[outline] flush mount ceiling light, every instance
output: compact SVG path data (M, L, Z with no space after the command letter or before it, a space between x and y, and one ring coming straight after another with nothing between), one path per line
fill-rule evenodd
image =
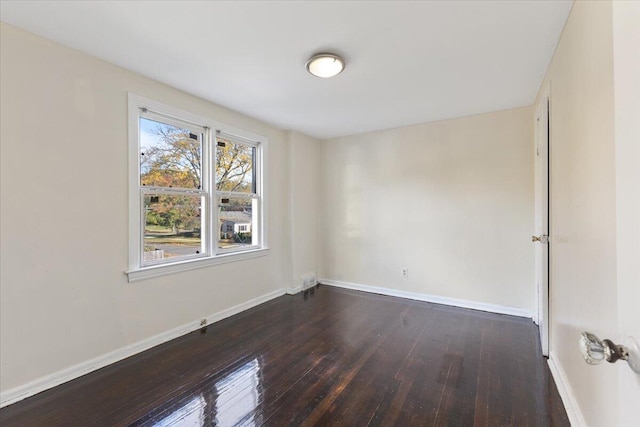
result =
M315 76L325 78L333 77L343 71L344 67L344 62L342 58L335 54L321 53L313 56L306 62L306 69Z

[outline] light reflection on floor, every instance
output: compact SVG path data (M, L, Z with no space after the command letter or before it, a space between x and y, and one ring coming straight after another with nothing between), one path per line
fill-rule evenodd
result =
M253 359L238 368L222 377L208 393L200 393L192 398L165 417L152 424L157 427L184 426L207 426L211 425L224 426L256 426L254 411L260 402L260 371L261 367L258 359Z
M257 406L259 402L259 385L260 387L259 374L260 366L257 359L253 359L235 371L229 374L216 383L216 387L218 396L216 403L216 424L219 426L233 426L242 422L242 425L250 426L255 425L254 418L254 410Z
M201 394L196 396L185 404L172 413L153 425L160 427L175 426L205 426L205 412L206 402L203 396Z

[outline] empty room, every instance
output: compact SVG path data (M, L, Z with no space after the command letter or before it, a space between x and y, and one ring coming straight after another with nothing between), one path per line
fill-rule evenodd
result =
M640 181L640 1L533 0L422 1L0 1L0 426L636 426L640 424Z

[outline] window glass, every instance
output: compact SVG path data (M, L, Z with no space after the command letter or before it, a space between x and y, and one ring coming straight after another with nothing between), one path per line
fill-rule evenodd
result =
M140 122L140 181L142 186L196 189L201 189L201 155L202 151L201 146L202 135L176 126L141 117Z
M216 147L216 191L250 193L256 193L255 183L256 183L254 167L256 148L252 146L235 142L219 137L218 136Z
M257 244L257 222L253 212L257 212L257 199L249 197L229 197L231 198L218 197L218 204L219 233L218 244L219 249L232 249Z
M202 215L203 197L198 195L182 195L148 194L144 196L144 240L143 263L165 260L169 258L192 257L203 253L201 232L202 228Z

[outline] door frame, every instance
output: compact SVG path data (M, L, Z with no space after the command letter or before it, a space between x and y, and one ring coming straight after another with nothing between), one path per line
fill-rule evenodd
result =
M550 235L551 187L551 98L550 93L551 85L548 81L542 90L542 94L535 108L534 123L535 195L534 212L535 224L535 236ZM543 356L549 356L550 338L550 312L549 308L550 294L550 262L551 242L550 238L547 243L535 242L535 273L536 295L536 311L534 315L534 321L539 326L541 349Z

